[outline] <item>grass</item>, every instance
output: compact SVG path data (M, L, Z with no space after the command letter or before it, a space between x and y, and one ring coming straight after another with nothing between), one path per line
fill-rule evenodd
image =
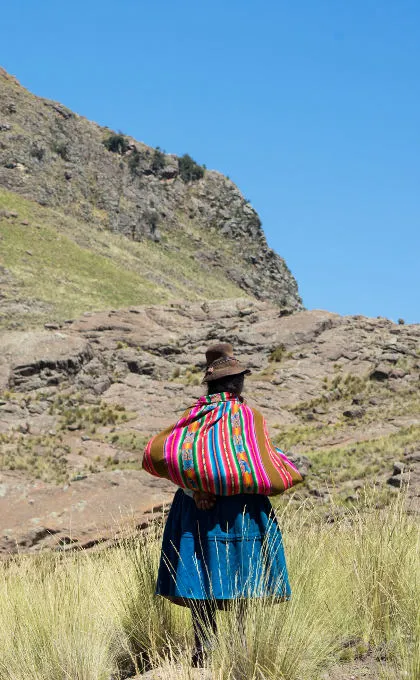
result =
M125 431L111 432L95 437L97 439L101 439L115 446L119 451L135 453L136 454L143 451L150 437L140 434L133 430L127 430ZM138 470L142 469L141 458L139 455L130 458L124 457L122 460L118 452L113 456L108 456L104 462L104 467L109 470L118 469L131 469Z
M360 442L355 442L343 447L335 447L321 450L308 451L306 455L311 459L312 463L311 475L321 482L338 483L352 479L362 479L369 476L376 476L383 473L384 469L391 472L391 463L405 452L411 452L417 449L420 436L420 425L411 425L387 436Z
M288 450L292 447L298 444L307 446L308 448L319 446L321 439L335 435L347 424L341 421L336 423L317 423L311 424L305 423L289 426L284 426L278 425L273 427L282 432L273 438L274 443L284 450Z
M62 407L60 418L60 429L89 429L89 431L95 431L97 425L115 425L120 422L124 422L130 419L134 414L126 412L123 406L109 404L101 402L96 405L73 404ZM53 408L51 407L49 412L53 413Z
M104 226L81 222L54 209L43 207L16 194L0 189L0 209L18 212L18 218L0 217L0 260L7 273L6 283L2 287L4 311L0 317L0 326L8 328L38 326L47 321L61 321L79 316L86 311L123 307L132 305L153 304L182 299L190 300L241 297L244 293L218 270L213 273L201 265L194 255L194 247L181 230L175 230L169 245L158 244L149 240L133 241L121 234L107 231L107 215L99 215ZM26 219L30 225L21 225Z
M203 371L198 367L193 365L189 365L183 370L178 366L174 368L171 378L174 381L178 383L190 386L197 386L202 383Z
M120 269L118 265L100 253L93 252L79 245L62 228L71 229L73 221L51 210L41 208L21 198L2 191L0 195L0 206L19 211L19 220L0 219L0 250L3 264L11 273L19 288L19 296L44 302L51 311L48 316L61 320L81 314L83 310L90 310L138 303L142 299L157 303L167 299L165 292L149 282L137 272L127 269ZM36 226L20 226L19 221L24 218L36 222Z
M275 362L277 363L282 361L282 360L285 356L286 352L286 348L284 344L279 344L281 345L276 346L271 352L269 356L269 362ZM288 358L290 358L290 354L289 352Z
M97 399L97 403L85 404L82 393L62 393L51 400L47 412L57 417L56 428L47 433L36 435L27 432L11 431L7 433L0 433L0 470L23 471L33 478L53 483L60 484L71 479L71 472L66 457L71 451L71 447L62 441L68 430L74 430L88 432L97 439L117 444L120 448L135 452L143 449L147 438L130 431L117 433L113 431L116 426L121 426L136 414L125 410L122 405L112 405ZM136 459L120 461L114 458L95 461L108 469L121 468L139 469L141 463ZM1 393L0 398L12 401L25 400L28 404L42 399L42 394L33 395L13 393L8 391ZM98 472L102 467L91 462L86 468L86 472ZM111 428L107 433L96 433L98 429Z
M150 437L140 434L134 430L125 430L127 431L122 431L107 433L102 437L105 441L121 448L125 450L134 452L143 451L147 442Z
M69 476L66 458L69 449L57 437L46 434L37 436L13 432L6 434L0 434L0 470L22 471L28 473L32 478L41 479L47 482L62 483L68 480Z
M331 403L353 398L357 394L364 400L371 394L377 394L378 390L377 384L369 382L368 376L361 377L350 374L337 374L332 378L325 376L322 381L322 392L319 397L316 397L308 401L303 401L289 407L290 411L296 414L311 410L315 407L321 405L326 407Z
M417 388L413 385L407 385L396 392L392 390L392 383L380 383L369 380L368 376L359 377L348 374L338 374L331 379L326 377L321 381L322 391L320 396L310 400L293 404L285 408L299 418L300 422L292 425L275 425L274 428L279 432L274 438L277 445L286 450L298 445L306 451L316 453L320 448L325 449L330 444L335 443L341 439L346 440L354 438L355 427L360 433L365 427L367 434L371 425L388 422L392 423L394 419L403 418L408 420L420 412L420 396ZM335 469L340 450L330 447L324 457L331 455L330 466ZM355 408L362 407L361 413L354 418L348 418L343 415L344 410ZM367 444L356 444L355 451L363 453L363 449ZM343 449L352 451L353 445ZM391 447L390 452L395 450Z
M274 428L280 432L274 438L276 444L286 450L298 445L309 451L315 451L326 446L331 439L346 438L353 437L355 425L360 430L363 426L392 420L401 416L407 417L413 415L417 415L420 411L420 397L417 391L410 388L397 394L386 394L387 398L377 406L368 406L364 414L353 421L343 417L342 413L346 404L341 404L341 409L338 413L326 411L326 415L331 419L327 422L321 421L302 422L292 425L275 425ZM306 408L301 410L294 406L294 412L305 418ZM330 450L336 452L336 448Z
M283 531L293 594L291 602L278 605L263 601L252 601L246 610L245 643L240 638L235 610L218 614L220 631L211 659L212 677L226 680L316 680L339 660L369 654L377 666L377 679L417 678L420 668L418 599L420 595L420 539L414 519L403 513L401 496L384 510L375 509L375 497L369 494L363 507L332 524L325 521L313 521L311 508L286 505L279 519ZM147 665L164 667L168 680L190 678L189 661L192 644L192 634L189 612L153 595L159 552L160 527L133 539L121 542L119 547L101 552L58 555L48 553L37 556L19 556L2 563L0 569L0 680L108 680L120 673L142 671Z

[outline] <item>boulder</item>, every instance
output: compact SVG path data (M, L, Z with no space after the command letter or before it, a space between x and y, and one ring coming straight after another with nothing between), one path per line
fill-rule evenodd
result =
M364 416L365 412L366 412L364 408L360 406L350 408L343 411L343 415L348 418L359 418Z
M289 451L285 454L297 468L301 475L304 480L308 474L312 464L311 460L306 456L302 454L297 454Z
M409 484L410 480L410 473L401 473L403 474L394 475L387 480L388 484L397 488L400 488Z
M383 381L387 380L390 376L391 368L385 364L379 364L370 374L370 380Z
M11 387L16 390L36 389L45 384L56 384L60 378L71 374L75 374L82 368L83 364L91 359L93 355L92 350L88 342L79 336L60 332L35 331L19 332L14 332L0 334L0 346L2 350L0 360L0 380L4 382L7 375L7 383L5 387Z

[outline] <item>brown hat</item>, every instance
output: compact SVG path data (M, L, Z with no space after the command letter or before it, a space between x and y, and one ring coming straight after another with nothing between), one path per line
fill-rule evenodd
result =
M249 374L251 371L242 365L233 355L233 346L229 343L219 343L209 347L206 352L206 358L207 364L204 378L202 382L205 383L231 375L243 374Z

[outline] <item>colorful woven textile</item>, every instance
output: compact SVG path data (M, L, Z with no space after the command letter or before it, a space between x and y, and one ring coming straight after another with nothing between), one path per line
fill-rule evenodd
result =
M282 451L274 446L270 441L265 420L257 410L250 407L240 398L230 393L222 393L205 397L201 397L195 405L186 411L178 422L152 438L146 446L142 467L152 475L169 479L180 487L205 491L218 495L227 496L243 493L270 495L281 493L302 479L298 471Z

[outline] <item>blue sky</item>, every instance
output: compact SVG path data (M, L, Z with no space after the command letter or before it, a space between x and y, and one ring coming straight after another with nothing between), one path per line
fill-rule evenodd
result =
M199 162L229 175L259 212L269 244L285 259L296 277L306 306L348 314L361 314L420 322L420 3L416 0L199 0L74 0L66 4L55 0L15 0L2 6L0 32L0 63L34 93L60 101L84 116L172 153L189 153Z

